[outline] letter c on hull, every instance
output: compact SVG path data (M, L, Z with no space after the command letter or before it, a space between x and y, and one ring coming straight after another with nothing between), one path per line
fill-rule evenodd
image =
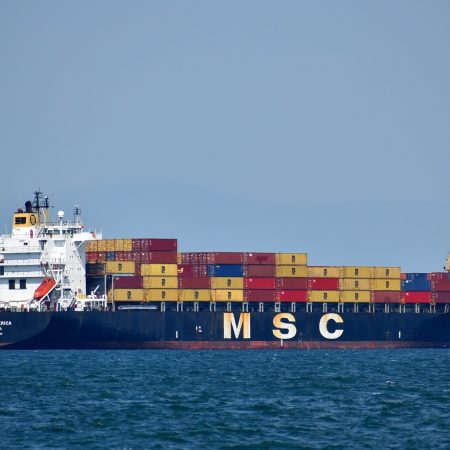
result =
M337 323L343 323L342 317L337 314L333 313L329 313L322 316L319 323L319 330L322 336L327 339L336 339L342 336L344 329L337 329L332 333L328 331L328 321L332 320Z

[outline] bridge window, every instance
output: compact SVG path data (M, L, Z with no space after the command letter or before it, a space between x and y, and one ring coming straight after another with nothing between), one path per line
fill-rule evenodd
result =
M25 225L26 223L26 217L15 217L15 225Z
M15 281L14 279L10 279L9 282L9 290L14 290L15 288Z
M26 279L20 279L20 289L26 289Z

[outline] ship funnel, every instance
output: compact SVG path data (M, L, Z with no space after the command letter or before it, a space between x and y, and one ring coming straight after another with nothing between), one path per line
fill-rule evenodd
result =
M32 205L31 201L27 201L25 204L25 211L26 213L30 213L34 212L32 210Z

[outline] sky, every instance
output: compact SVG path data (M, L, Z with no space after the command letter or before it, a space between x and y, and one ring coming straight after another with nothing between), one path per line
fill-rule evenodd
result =
M450 3L446 1L220 1L84 1L78 2L1 0L0 5L0 149L2 160L0 182L0 225L10 230L12 213L39 188L50 196L55 213L62 208L70 217L75 203L80 205L86 226L101 228L105 237L176 237L180 251L229 251L308 252L310 265L400 265L404 271L441 271L450 248L450 208L448 174L450 166Z

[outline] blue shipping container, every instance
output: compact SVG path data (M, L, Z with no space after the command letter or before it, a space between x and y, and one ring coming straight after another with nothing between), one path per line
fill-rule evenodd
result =
M239 264L226 264L214 265L208 264L208 276L225 277L243 277L243 265Z
M107 252L106 259L108 261L115 261L115 252Z
M409 280L427 280L428 278L428 274L426 273L406 273L406 279Z
M410 279L406 280L402 280L401 285L401 290L404 291L431 291L431 281L426 279Z

